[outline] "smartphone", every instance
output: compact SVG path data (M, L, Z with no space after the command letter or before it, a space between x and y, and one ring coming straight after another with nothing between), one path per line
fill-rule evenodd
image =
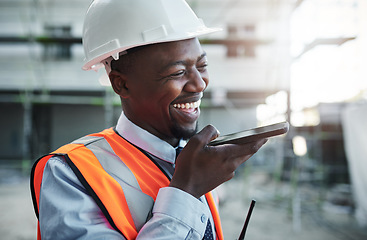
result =
M267 138L287 133L289 129L289 123L285 121L286 122L282 122L270 125L260 127L239 132L221 136L220 136L211 142L207 145L214 146L225 144L241 144L255 141L260 139Z

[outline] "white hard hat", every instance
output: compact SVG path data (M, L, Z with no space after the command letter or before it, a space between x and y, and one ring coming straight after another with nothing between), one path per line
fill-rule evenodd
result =
M198 18L189 6L184 0L95 0L91 4L86 14L83 30L83 45L86 58L83 68L84 70L97 69L103 66L105 60L111 57L117 60L121 52L134 47L156 43L182 40L196 37L213 32L219 31L219 28L209 28L205 26L202 20Z

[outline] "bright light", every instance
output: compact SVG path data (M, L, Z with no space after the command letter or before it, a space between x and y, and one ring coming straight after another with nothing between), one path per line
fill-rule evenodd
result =
M271 123L284 121L286 119L287 105L287 92L283 91L280 91L266 98L265 103L267 104L261 104L257 106L257 117L258 121L262 124L269 124Z
M365 26L367 22L367 18L365 12L367 5L357 4L353 0L331 1L308 0L303 2L295 11L292 16L291 23L291 54L298 59L294 60L291 66L290 76L291 80L291 109L295 112L300 112L307 108L312 108L323 102L337 102L350 101L363 96L363 92L367 91L367 71L364 64L367 60L367 48L365 43L367 39L367 29ZM318 39L336 39L344 37L355 37L355 39L346 42L340 45L317 44ZM295 114L294 118L299 122L307 122L301 114ZM310 49L304 48L311 43L316 43Z
M307 153L307 146L306 139L304 137L300 136L296 136L292 139L293 149L294 153L298 156L305 156Z
M358 72L356 68L357 63L352 54L355 50L355 44L351 43L349 44L345 43L345 45L337 47L335 46L321 46L314 49L305 55L292 65L291 71L292 81L291 89L292 93L292 109L301 109L305 107L311 107L316 105L320 102L338 102L350 99L359 94L360 88Z
M298 127L303 126L316 126L320 124L320 117L319 113L316 109L312 108L309 109L301 111L293 111L291 114L290 119L292 126Z

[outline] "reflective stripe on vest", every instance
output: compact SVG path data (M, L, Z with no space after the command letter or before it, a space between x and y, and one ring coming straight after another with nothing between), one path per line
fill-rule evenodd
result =
M32 170L32 176L31 186L35 210L38 218L39 195L44 167L51 156L62 154L80 181L96 202L106 217L112 227L119 232L127 239L135 239L138 232L151 215L151 211L159 189L169 185L169 180L156 165L156 164L137 148L125 140L111 129L107 129L100 133L92 134L77 140L38 160L35 164ZM217 239L223 239L219 216L212 196L209 192L206 197L213 216L217 235Z

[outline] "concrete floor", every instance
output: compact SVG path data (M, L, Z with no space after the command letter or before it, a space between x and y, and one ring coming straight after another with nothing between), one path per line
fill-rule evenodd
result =
M324 207L317 207L320 202L315 200L312 189L307 187L300 188L300 196L299 201L291 201L286 197L290 192L288 184L275 184L271 181L252 181L236 178L223 185L219 190L222 201L220 211L225 239L230 240L237 239L241 230L252 198L256 198L256 204L247 231L245 239L268 240L286 240L290 239L307 240L313 239L318 240L340 239L347 240L358 240L367 239L367 228L360 228L352 215L344 211L331 210ZM8 172L1 170L0 175L7 175L0 183L0 240L27 240L36 239L36 221L30 196L28 179L24 177L17 177ZM299 210L296 214L292 213L292 207ZM255 176L251 179L262 179L262 176Z
M28 180L24 179L19 179L15 182L7 183L0 184L0 239L5 240L32 240L36 239L36 230L37 225L36 218L34 214L29 188L29 184Z
M317 240L367 240L367 227L361 227L357 224L356 220L351 212L352 208L348 206L339 206L333 205L324 200L330 191L319 189L317 185L306 184L300 185L296 190L288 183L276 182L263 172L259 171L250 174L248 177L240 176L226 183L219 188L219 192L222 200L221 211L220 213L223 220L223 228L225 239L233 240L237 239L244 223L252 198L256 201L246 233L245 239L278 240L308 240L312 239Z

